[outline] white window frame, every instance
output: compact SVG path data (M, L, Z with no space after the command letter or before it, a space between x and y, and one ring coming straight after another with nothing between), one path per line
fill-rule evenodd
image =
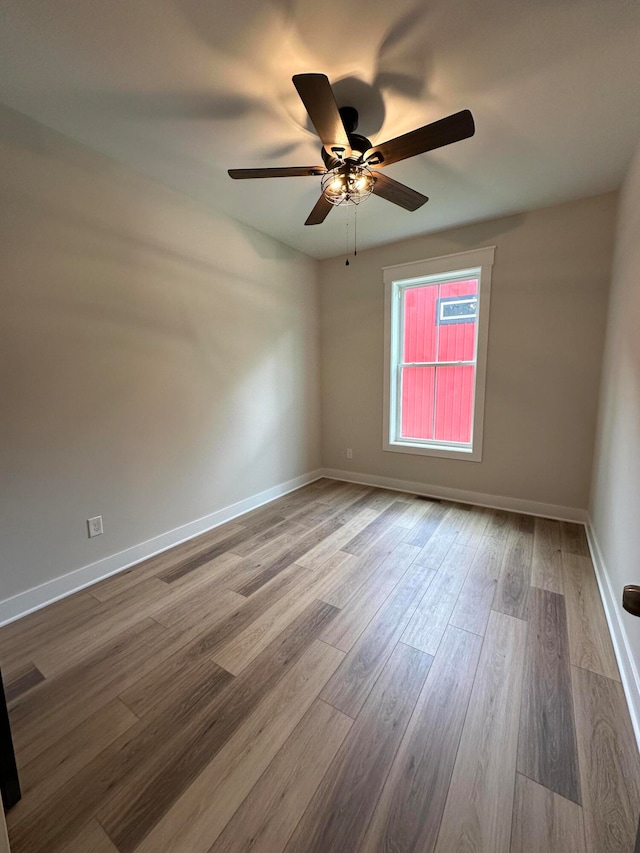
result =
M495 246L383 268L385 295L385 329L383 450L387 451L481 462L482 458L487 353L488 341L491 280ZM478 299L473 417L471 442L465 443L401 438L400 433L400 412L399 397L400 355L402 344L402 318L400 313L402 292L409 287L474 277L478 282ZM441 362L442 366L468 362Z

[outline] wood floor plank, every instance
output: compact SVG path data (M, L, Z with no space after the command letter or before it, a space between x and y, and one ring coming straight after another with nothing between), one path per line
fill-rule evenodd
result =
M19 619L0 627L0 646L4 653L12 644L23 645L40 636L44 627L49 632L54 632L57 627L63 626L80 614L89 611L93 611L99 606L96 598L87 591L82 591L52 603Z
M363 837L388 771L428 672L432 657L402 644L398 644L300 822L285 849L287 853L351 853L356 850Z
M381 503L377 488L360 484L334 481L336 485L332 493L318 496L317 501L337 510L337 516L345 523L364 509L374 509L377 514L392 502L393 498L385 498ZM341 514L346 511L346 516Z
M169 606L173 603L178 603L184 600L190 595L205 587L213 588L215 583L219 583L220 588L226 588L224 581L241 559L238 555L228 551L221 555L172 581L168 586L172 597ZM163 612L164 608L157 608L156 612Z
M141 673L158 665L176 649L176 639L161 626L151 620L144 620L133 628L125 631L117 641L101 649L81 664L50 681L46 680L16 701L10 710L13 739L19 764L26 764L61 738L65 736L112 699Z
M170 703L179 702L181 696L187 695L194 696L196 684L204 684L209 695L214 696L217 691L221 691L233 680L233 676L210 659L209 643L211 635L209 634L180 649L176 653L120 694L120 700L140 719L152 714L157 714Z
M450 505L444 502L439 502L429 501L426 506L426 514L411 530L404 540L407 544L415 545L423 548L431 539L439 528L441 523L448 513L450 509Z
M480 653L481 637L449 626L432 665L377 805L364 842L358 853L373 853L377 851L393 851L397 853L432 853L435 845Z
M315 498L317 502L324 503L332 507L339 507L348 505L357 501L364 496L373 492L373 487L360 484L334 480L327 480L329 485L325 486L316 493Z
M305 568L310 583L315 583L318 578L324 579L319 589L324 594L333 596L333 591L338 591L344 583L350 589L355 588L366 576L365 570L368 563L362 558L357 557L341 550L332 549L332 553L318 566L312 569ZM346 600L349 594L345 591L341 596L336 595L337 599ZM396 528L394 528L394 542L399 541ZM390 553L393 547L389 546L384 553ZM325 603L334 603L329 600Z
M502 510L494 509L489 511L489 517L485 533L489 536L503 539L507 539L512 531L516 529L517 523L515 514Z
M560 522L561 536L561 549L565 552L590 557L590 553L587 541L585 529L583 524L567 522Z
M494 598L506 545L506 541L492 537L482 537L467 576L457 600L450 619L450 624L462 629L484 636Z
M210 563L202 566L208 570L202 574L199 568L170 586L170 599L155 602L145 611L159 624L183 638L185 644L202 632L210 629L231 612L246 602L245 598L225 587L225 577L232 571L239 558L231 553L220 556Z
M367 506L381 511L386 509L394 503L412 501L415 496L410 494L394 490L377 487L368 496L368 501Z
M517 529L522 533L527 533L533 535L535 530L535 516L527 514L517 514Z
M399 497L398 492L388 496L380 496L378 489L369 488L354 500L352 498L340 508L335 517L344 524L349 523L364 511L377 515Z
M562 551L563 576L566 601L571 664L600 674L619 681L620 678L592 563L590 558Z
M155 612L154 608L168 602L171 594L167 584L155 578L147 578L132 588L100 605L99 617L69 632L58 639L52 639L35 653L34 660L38 668L47 678L71 668L102 647L112 642L125 630L139 621L142 613L148 618L152 618Z
M510 853L586 853L582 808L522 775L517 774Z
M343 561L347 561L351 556L340 552L332 562L330 570L319 575L307 572L309 577L293 585L282 594L276 602L251 622L239 633L234 633L222 647L214 650L213 657L217 663L229 672L238 675L292 622L315 600L323 600L323 590L331 586L334 576L339 576ZM331 605L336 613L338 609Z
M521 690L527 625L523 621L492 610L466 717L436 847L437 853L472 849L475 853L505 853L509 850L516 765Z
M405 528L409 531L414 529L428 515L435 504L416 496L413 500L406 502L404 511L393 521L395 525Z
M208 569L207 575L200 575L198 569L171 586L172 596L170 600L154 607L152 618L165 627L193 638L246 601L243 597L225 587L224 582L227 575L232 572L236 563L240 558L232 554L223 554L210 564L204 564Z
M138 722L137 717L117 699L106 704L65 737L57 741L28 764L20 767L20 780L23 798L12 808L11 819L13 824L22 820L40 806L59 789L69 782L72 778L106 748Z
M271 517L265 520L250 522L246 525L238 525L224 536L220 537L213 536L211 541L206 547L202 547L186 558L171 566L165 571L158 573L158 577L170 583L180 578L204 564L210 562L225 552L232 551L237 546L263 531L271 529L275 520ZM283 516L277 520L282 521Z
M437 571L441 566L450 550L456 542L456 532L449 533L446 523L441 523L422 548L420 553L416 559L416 562L426 567Z
M640 761L621 684L603 676L574 666L572 672L580 763L586 842L587 850L602 853L634 849L640 809Z
M309 529L330 519L338 520L343 523L339 517L342 511L339 502L333 503L331 499L323 501L318 500L318 496L314 496L314 501L302 506L288 516L288 520L293 524L299 524ZM354 501L354 497L350 496L344 500L344 508Z
M243 599L234 610L225 614L219 620L211 619L209 628L201 633L190 643L182 647L174 654L121 694L122 701L140 717L150 713L169 696L178 694L183 690L187 689L193 678L193 667L207 665L205 661L241 633L244 629L276 603L285 593L299 583L305 571L293 566L291 572L284 572L249 600Z
M344 603L341 611L323 633L321 639L348 653L354 644L407 572L419 550L416 546L412 546L401 543L394 550L369 577L355 593ZM421 574L429 573L429 570L421 569Z
M283 554L256 572L252 578L248 579L239 586L232 587L243 596L250 596L284 569L295 563L298 557L305 554L342 526L338 521L332 519L317 526L302 536Z
M202 683L194 686L194 693L180 698L179 704L167 707L163 716L149 721L138 720L63 785L59 787L21 818L18 812L12 818L12 838L19 853L38 853L44 849L57 852L69 838L74 837L110 796L116 794L137 774L147 761L156 760L159 754L166 755L171 743L179 743L198 727L211 704L207 689L213 682L206 675ZM216 684L212 693L218 692Z
M368 548L376 542L381 536L385 534L389 526L393 524L395 518L399 518L403 515L406 505L404 501L396 500L380 513L378 517L343 546L342 550L357 556L362 556ZM405 535L407 531L402 528Z
M300 538L308 532L306 527L296 524L291 525L288 520L284 520L288 527L281 535L262 546L252 553L239 561L227 575L225 579L225 585L237 591L245 584L253 581L262 572L266 570L284 556L299 542Z
M10 853L9 842L5 819L4 808L2 802L2 798L0 795L0 853Z
M455 606L458 596L466 578L475 556L475 550L466 546L454 544L448 552L446 557L418 605L402 636L402 642L421 650L430 655L435 655Z
M198 672L201 681L193 684L191 692L180 696L177 702L163 707L163 713L146 720L139 720L98 754L65 784L56 790L21 819L14 825L12 815L12 835L18 852L35 853L44 849L56 851L65 844L67 839L74 836L93 815L99 817L100 808L107 808L109 799L120 796L131 785L135 794L131 794L131 801L143 791L148 775L161 763L164 769L166 785L164 796L170 795L174 786L182 783L182 778L176 779L176 767L172 766L172 751L174 763L179 767L179 758L174 758L183 749L185 759L189 759L188 749L190 742L206 729L210 713L220 695L219 686L215 679L216 672L215 665L211 662L211 672ZM197 764L191 764L192 772L197 768Z
M561 544L561 536L560 523L551 519L537 518L535 520L532 562L531 585L548 591L562 594L564 590L562 579Z
M32 664L33 652L42 648L43 628L49 641L53 641L81 625L93 622L100 606L98 601L91 594L82 592L55 603L0 628L0 662L5 672L12 672ZM48 608L52 608L50 625L47 621Z
M529 533L514 530L509 533L500 574L494 598L493 609L511 616L521 619L526 620L528 611L528 598L530 586L533 542L533 536Z
M578 757L574 718L568 637L564 596L532 587L529 599L529 627L524 674L518 750L518 771L574 803L581 805Z
M3 674L5 697L7 704L11 704L16 699L43 681L45 677L31 661L8 673L6 670Z
M92 586L91 595L95 596L101 601L105 601L126 591L149 577L158 577L171 582L184 574L180 568L192 559L207 563L209 558L205 556L213 545L235 533L244 534L245 526L230 522L166 551L152 557Z
M216 698L215 709L208 710L201 726L193 726L189 736L181 738L179 743L168 744L166 750L159 750L98 813L98 819L122 853L131 853L193 781L260 702L304 652L335 614L335 608L317 601L310 606L275 640L266 648L243 678L234 680Z
M156 853L161 850L176 853L206 853L316 699L320 691L345 655L317 639L259 705L245 722L136 849L136 853Z
M325 505L314 503L303 507L290 518L285 518L277 524L270 526L247 539L244 543L240 543L233 548L233 552L243 557L249 556L264 547L277 540L285 534L293 531L301 534L312 525L308 521L320 512L324 515L330 514L331 509Z
M335 577L335 582L326 585L320 596L323 600L341 609L347 606L358 594L359 590L364 589L384 561L391 556L401 542L406 532L403 528L392 526L359 558L342 550L337 554L352 558L346 565L346 570L339 575ZM332 565L332 561L323 566L323 572Z
M489 523L490 511L477 507L473 509L469 505L452 507L446 519L446 526L448 531L456 537L456 544L475 548L479 546Z
M307 521L314 518L318 513L324 521L326 514L331 508L317 500L318 495L303 487L280 498L254 511L241 516L236 520L248 531L247 541L252 541L264 533L268 542L269 531L280 530L283 522L288 522L291 527L306 526Z
M322 699L349 716L356 717L393 651L423 594L433 579L433 572L420 566L414 566L408 570L336 671L321 694ZM417 550L417 546L398 546L410 549ZM321 638L326 639L326 630ZM343 615L343 610L336 619Z
M117 849L104 830L96 820L91 820L83 829L71 842L63 847L60 853L118 853Z
M254 853L274 853L283 849L352 725L351 719L323 702L317 700L298 725L211 849L209 853L239 853L250 850Z
M162 714L140 721L30 815L13 828L18 850L30 853L40 850L44 839L53 852L94 814L122 853L133 850L242 724L302 655L335 612L329 605L316 603L267 649L244 679L231 681L221 692L209 673L199 673L200 679L193 689L162 709Z
M322 567L324 563L370 523L378 515L377 511L365 508L341 527L306 553L298 558L297 563L304 567L315 571Z

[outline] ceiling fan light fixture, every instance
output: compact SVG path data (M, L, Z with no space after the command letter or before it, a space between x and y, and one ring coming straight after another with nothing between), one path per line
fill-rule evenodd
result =
M351 163L346 163L328 171L323 177L321 183L322 191L325 199L334 205L347 204L357 204L369 197L373 191L375 180L372 170L365 166Z

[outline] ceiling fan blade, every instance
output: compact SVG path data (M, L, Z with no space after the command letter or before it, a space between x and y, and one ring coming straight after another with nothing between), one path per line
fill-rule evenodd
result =
M281 167L246 169L232 169L228 170L229 176L234 179L271 178L306 176L317 176L325 174L326 168L322 166L305 166L303 167Z
M385 142L371 147L364 155L364 159L369 165L384 166L441 147L448 145L472 136L475 132L475 126L472 114L469 110L464 110Z
M375 183L373 189L374 194L407 210L414 211L423 205L428 201L428 197L409 187L389 177L384 173L375 171Z
M327 77L322 74L313 73L293 75L293 82L327 153L337 155L342 159L350 155L351 151L348 135L339 112L333 91Z
M305 225L310 225L321 224L325 219L333 206L325 197L324 195L321 195L313 209L305 221Z

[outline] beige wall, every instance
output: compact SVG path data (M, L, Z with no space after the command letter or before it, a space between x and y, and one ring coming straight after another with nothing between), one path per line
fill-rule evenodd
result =
M605 594L624 634L621 645L623 653L626 645L631 657L630 681L635 681L635 695L630 698L636 705L636 726L640 717L640 683L637 676L640 665L640 620L623 611L619 604L624 584L640 584L640 144L622 191L612 281L611 299L601 386L601 396L594 466L591 514L593 531L598 544L605 578Z
M319 354L317 262L130 171L5 108L0 113L0 256L2 260L0 327L0 469L1 473L0 600L146 540L312 470L319 465ZM104 515L105 535L88 540L85 519L98 513Z
M613 243L617 194L606 195L460 228L359 253L346 268L344 256L321 262L322 384L323 464L329 468L409 481L428 486L449 488L573 508L587 508L598 391ZM492 284L487 375L483 460L480 464L382 451L383 395L383 267L489 245L496 245ZM345 448L354 448L353 460L346 460ZM384 204L373 198L380 211L384 216Z

